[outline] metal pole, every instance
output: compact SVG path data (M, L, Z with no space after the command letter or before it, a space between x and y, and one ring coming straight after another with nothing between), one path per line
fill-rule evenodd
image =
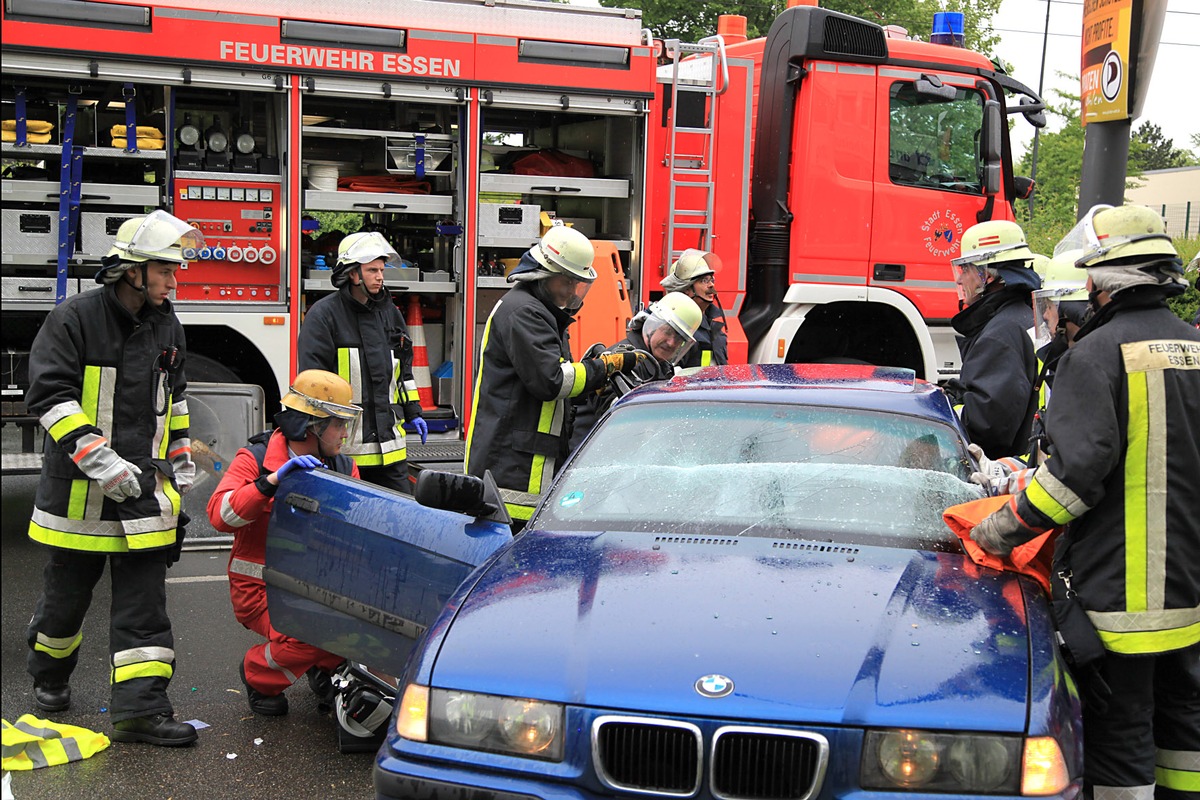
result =
M1123 205L1132 119L1124 119L1106 122L1095 122L1088 124L1086 128L1077 220L1082 218L1092 206L1103 203L1115 206Z
M1046 0L1047 9L1045 20L1040 72L1039 73L1038 96L1044 103L1043 93L1045 63L1048 45L1048 31L1052 4L1052 0ZM1030 179L1036 181L1036 175L1040 135L1040 128L1035 128L1031 158L1031 172ZM1036 192L1030 194L1028 201L1028 210L1030 219L1033 219Z

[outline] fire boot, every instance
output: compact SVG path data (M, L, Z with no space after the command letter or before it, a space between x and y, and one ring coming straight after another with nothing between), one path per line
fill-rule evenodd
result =
M288 702L286 696L282 693L275 695L267 695L253 688L248 682L245 675L244 663L239 663L239 674L246 689L249 708L255 713L266 716L280 716L288 714Z

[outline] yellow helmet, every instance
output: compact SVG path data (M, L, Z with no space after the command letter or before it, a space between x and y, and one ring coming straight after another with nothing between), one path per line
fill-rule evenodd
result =
M1155 257L1178 258L1161 216L1149 207L1139 205L1113 206L1099 205L1090 209L1064 240L1083 250L1075 264L1083 268L1101 267L1107 263L1135 256L1147 256L1146 262L1159 260Z
M991 220L969 227L961 238L961 256L951 261L954 266L996 267L1002 264L1010 267L1015 266L1009 262L1032 262L1036 257L1027 245L1024 232L1017 223L1006 220Z
M702 321L703 313L697 303L690 297L680 292L670 292L648 306L641 331L642 337L655 356L671 364L677 364L695 343L695 333ZM664 327L669 330L670 336L656 335L656 331Z
M352 403L352 387L345 379L328 371L316 369L308 369L298 374L281 402L284 407L318 418L332 417L349 420L357 418L363 409Z
M707 275L714 274L722 266L720 258L714 253L696 249L686 249L672 265L669 274L679 280L691 282Z
M539 242L531 248L530 252L535 260L543 267L551 272L565 275L587 283L593 282L598 276L592 265L595 256L594 247L585 235L571 227L563 225L554 225L544 234Z
M95 277L98 283L111 283L116 282L129 263L140 263L155 261L183 264L196 259L200 249L204 247L204 238L198 229L186 222L160 209L146 215L128 219L121 224L110 250L102 260L102 267Z

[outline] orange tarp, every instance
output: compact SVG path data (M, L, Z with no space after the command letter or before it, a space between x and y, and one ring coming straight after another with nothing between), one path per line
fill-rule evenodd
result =
M982 520L1008 503L1011 498L1007 495L999 495L949 507L943 513L943 521L962 540L965 551L972 561L979 565L999 570L1015 572L1033 577L1049 592L1054 540L1061 529L1055 528L1015 548L1008 557L995 556L985 551L971 539L971 532Z

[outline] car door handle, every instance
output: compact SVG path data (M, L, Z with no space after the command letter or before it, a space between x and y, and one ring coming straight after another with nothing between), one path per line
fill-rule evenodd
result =
M906 266L903 264L896 264L876 263L873 268L873 279L877 281L890 281L897 282L905 280L905 274Z
M285 497L284 502L298 509L311 513L315 513L319 511L319 502L312 498L294 492L289 494Z

